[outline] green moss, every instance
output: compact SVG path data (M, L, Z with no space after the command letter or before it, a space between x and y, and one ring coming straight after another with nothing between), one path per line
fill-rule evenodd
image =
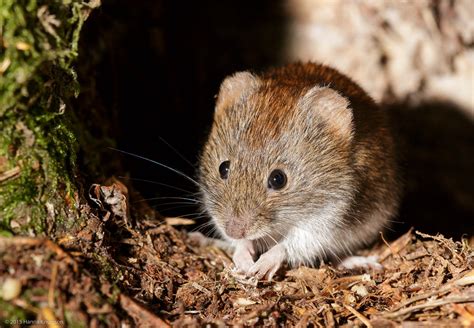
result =
M0 299L0 319L2 324L2 328L4 326L14 326L13 323L9 324L4 324L7 322L4 320L9 320L10 322L16 320L20 321L21 320L31 319L31 313L29 313L22 309L13 305L9 302Z
M36 306L38 305L37 302L32 301L32 299L48 295L48 290L44 288L34 287L24 290L21 296L22 300L23 299L29 304Z
M119 287L117 285L113 285L112 288L112 295L108 298L108 302L111 304L116 304L119 300L119 296L121 292Z
M83 318L78 318L75 316L75 312L65 311L65 317L66 325L67 327L76 328L82 328L87 327L86 323L84 323L81 319Z
M98 267L100 268L101 272L100 271L101 275L102 276L110 283L114 285L118 283L120 281L124 279L124 276L122 270L109 261L107 258L98 254L92 254L94 260L98 263ZM113 299L116 295L112 297L112 302L116 302Z
M91 9L99 3L91 0L89 4L82 1L73 0L51 1L25 0L2 0L0 4L0 118L0 177L19 168L19 173L9 178L0 179L0 230L17 232L52 233L68 223L76 221L74 198L76 187L74 181L76 155L78 144L75 136L72 132L72 125L78 123L68 105L69 99L78 95L79 87L73 66L78 54L78 41L81 28Z

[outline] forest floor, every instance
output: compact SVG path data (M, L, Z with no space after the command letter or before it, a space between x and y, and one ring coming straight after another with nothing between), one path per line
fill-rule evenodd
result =
M182 228L191 221L179 218L156 219L143 201L141 209L129 208L127 188L116 179L109 186L93 185L90 191L91 206L85 205L80 210L90 218L77 234L65 237L57 241L31 237L0 237L0 282L2 300L0 304L1 328L29 324L53 327L63 326L150 326L157 327L180 326L193 327L208 324L215 326L307 326L332 327L336 326L399 327L474 327L474 254L471 240L453 241L440 235L434 236L411 230L394 241L388 242L381 236L381 241L371 249L363 251L360 255L376 255L384 270L341 271L325 263L317 268L301 267L293 269L284 268L272 282L258 281L240 276L233 271L230 255L215 246L200 247L192 242Z

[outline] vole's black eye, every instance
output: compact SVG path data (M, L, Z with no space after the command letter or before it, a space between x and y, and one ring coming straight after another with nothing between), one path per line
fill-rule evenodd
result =
M227 161L222 162L219 167L220 178L221 177L223 179L227 179L228 177L229 172L230 168L230 161L227 160Z
M268 180L268 188L276 190L282 189L286 184L287 182L287 177L285 173L281 170L280 169L276 169L271 172L269 177Z

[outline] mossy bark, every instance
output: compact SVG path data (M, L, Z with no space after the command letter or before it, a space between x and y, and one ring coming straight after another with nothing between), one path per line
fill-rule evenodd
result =
M80 221L78 189L75 182L76 168L76 155L78 143L72 128L76 128L79 123L69 105L70 99L78 95L79 88L73 64L78 55L78 41L80 31L91 10L101 3L97 0L87 2L74 0L50 1L24 0L0 0L0 208L0 230L2 234L21 233L54 235L71 228L74 224Z

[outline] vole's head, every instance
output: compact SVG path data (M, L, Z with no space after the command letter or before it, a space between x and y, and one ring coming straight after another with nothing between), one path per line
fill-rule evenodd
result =
M247 239L252 240L269 235L276 239L280 239L301 220L316 220L315 224L327 225L335 222L328 222L327 215L345 201L353 192L350 148L353 131L352 112L349 107L348 100L329 87L305 86L292 81L281 81L269 78L259 77L247 72L239 72L225 79L220 88L211 133L201 155L199 174L204 206L225 237L233 239Z

